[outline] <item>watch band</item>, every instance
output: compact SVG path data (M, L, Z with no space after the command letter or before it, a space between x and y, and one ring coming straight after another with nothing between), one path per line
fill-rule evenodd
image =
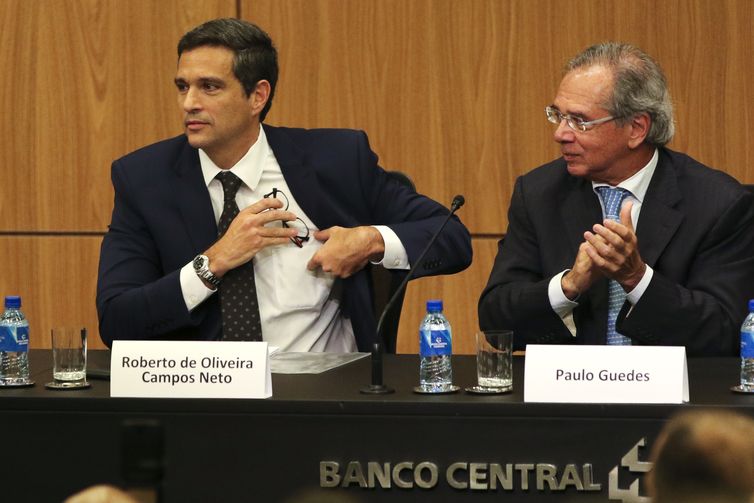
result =
M217 288L222 280L213 274L209 268L209 260L207 256L200 254L195 257L193 263L194 270L200 279L216 288Z

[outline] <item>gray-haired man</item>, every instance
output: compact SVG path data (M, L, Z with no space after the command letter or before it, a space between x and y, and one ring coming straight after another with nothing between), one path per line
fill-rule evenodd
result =
M733 178L665 147L674 134L672 106L664 75L656 61L632 45L610 42L590 47L569 62L553 103L545 109L548 120L558 126L553 137L561 147L562 157L517 179L509 211L509 228L478 306L481 328L514 328L518 348L530 343L683 345L691 355L737 355L737 330L746 314L746 301L754 295L754 202L750 193Z

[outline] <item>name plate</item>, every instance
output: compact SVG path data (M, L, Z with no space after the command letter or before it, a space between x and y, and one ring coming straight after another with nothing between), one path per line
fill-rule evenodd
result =
M185 398L267 398L272 396L271 377L267 342L205 341L114 341L111 356L111 397Z
M680 403L689 401L688 377L685 347L647 346L534 345L526 345L525 365L524 402L572 403Z

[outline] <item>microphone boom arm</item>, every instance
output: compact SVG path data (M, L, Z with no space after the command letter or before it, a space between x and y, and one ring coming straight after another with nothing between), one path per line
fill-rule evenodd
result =
M382 332L382 328L387 314L392 308L398 297L405 288L409 280L413 277L417 267L411 267L403 280L393 294L384 308L377 325L376 334L379 343ZM418 266L421 262L444 228L450 219L461 206L466 202L462 195L456 195L453 199L450 211L441 225L432 237L417 259L414 265Z

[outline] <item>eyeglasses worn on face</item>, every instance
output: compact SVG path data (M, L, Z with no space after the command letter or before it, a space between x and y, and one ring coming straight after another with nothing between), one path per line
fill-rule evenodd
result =
M583 119L566 114L561 113L558 109L553 106L547 106L545 109L547 120L552 123L558 125L565 119L568 126L573 130L579 132L584 132L588 131L597 125L602 124L619 118L617 117L610 116L590 121L584 121Z
M297 217L295 222L290 224L286 222L281 222L283 227L288 228L294 228L298 231L298 235L289 238L297 247L302 248L304 242L309 242L309 229L301 218ZM271 192L263 195L264 198L272 197L281 200L284 205L283 210L287 211L289 207L289 201L287 195L278 189L274 187Z

